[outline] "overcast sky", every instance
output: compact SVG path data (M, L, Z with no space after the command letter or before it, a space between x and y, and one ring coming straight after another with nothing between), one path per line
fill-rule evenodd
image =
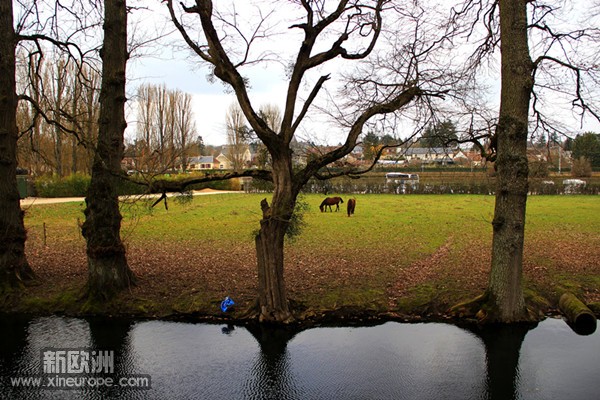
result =
M205 144L225 144L225 125L226 111L232 103L236 102L234 94L226 92L226 87L219 82L211 83L207 81L208 69L192 69L195 67L191 61L183 57L179 59L146 59L136 61L132 68L136 78L133 86L137 87L142 82L160 84L165 83L169 89L179 89L184 92L190 93L193 97L193 109L196 120L196 124L199 135L203 137ZM250 77L253 87L252 94L256 105L270 103L277 104L282 108L280 101L285 95L285 83L282 78L278 79L274 76L269 79L269 71L265 70L263 74L256 74ZM135 124L130 121L129 125L134 128ZM130 116L135 119L135 114Z
M225 128L226 110L236 101L235 97L221 81L208 82L209 69L199 58L186 48L179 32L173 32L169 37L162 40L160 49L142 49L140 53L150 53L132 59L128 65L129 87L130 96L135 93L135 88L143 83L166 84L169 89L179 89L192 95L194 111L198 133L206 144L222 144L226 143ZM251 85L250 94L256 109L264 104L275 104L282 110L287 87L284 72L274 64L271 68L255 67L244 70L244 76L248 77ZM156 7L156 1L141 1L154 8L152 12L142 12L141 23L145 30L141 35L146 37L173 30L172 23L166 19L166 6ZM129 119L127 137L135 136L135 105L133 100L130 105ZM248 5L245 1L236 3L236 9L242 14ZM148 25L160 27L160 31L152 28L146 29ZM286 43L274 43L273 49Z
M132 59L128 66L130 98L135 92L135 88L142 83L166 84L169 89L177 89L192 94L198 133L204 140L206 144L225 144L225 117L227 108L235 101L234 95L226 92L225 87L219 82L210 83L207 79L208 69L190 51L176 46L184 44L178 32L170 36L170 41L164 41L168 47L154 47L153 50L146 49L141 52L152 54ZM245 71L244 75L249 78L251 89L250 93L255 107L268 103L277 105L283 109L286 86L285 72L281 66L272 63L270 68L255 67ZM141 12L136 16L130 17L130 21L142 20L135 30L144 31L150 36L158 31L165 32L173 29L166 18L165 8L156 1L140 1L156 8L153 12ZM298 132L301 138L336 144L344 138L341 134L336 134L335 127L308 121L304 131ZM600 131L599 124L588 117L582 129L579 125L579 121L575 119L568 123L574 133L589 130ZM290 41L286 42L277 37L270 43L271 49L284 54L286 50L298 48L299 43ZM127 132L128 139L134 137L136 128L135 119L135 101L133 97L129 105L130 109L128 113L129 125ZM236 9L240 15L249 15L248 3L259 3L266 5L271 3L260 0L251 2L236 2ZM493 72L488 79L491 85L489 92L491 96L497 97L498 79ZM497 98L490 98L491 103L498 103ZM566 120L571 115L570 111L565 111ZM334 66L330 73L337 74ZM155 11L158 6L160 11Z

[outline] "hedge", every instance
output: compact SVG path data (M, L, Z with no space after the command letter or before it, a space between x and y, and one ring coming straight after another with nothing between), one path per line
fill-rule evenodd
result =
M29 195L40 197L85 197L92 178L88 175L80 173L76 173L65 177L51 176L45 176L35 179L34 184L34 192ZM228 181L217 181L193 185L187 188L190 190L199 190L207 188L218 190L240 190L240 183L236 178ZM120 180L118 186L117 191L119 195L130 195L143 194L147 191L144 186L136 184L127 180ZM168 179L180 179L180 175L171 175L165 177Z

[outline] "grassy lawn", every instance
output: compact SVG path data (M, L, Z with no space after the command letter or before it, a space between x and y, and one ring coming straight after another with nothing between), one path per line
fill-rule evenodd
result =
M318 206L324 196L308 195L301 199L310 206L304 216L306 225L301 235L286 244L286 281L290 297L303 309L313 312L348 307L371 311L427 314L442 312L447 306L480 293L486 286L489 269L494 200L492 196L458 195L355 195L357 202L356 214L349 219L345 214L345 203L337 213L320 213ZM150 210L145 202L123 202L122 211L124 216L122 234L128 247L130 264L140 281L138 286L107 307L113 312L165 315L175 313L217 314L216 304L226 295L232 296L242 308L253 300L256 292L256 273L253 236L259 225L261 195L237 194L195 196L191 201L169 201L168 211L162 204ZM564 289L572 290L590 302L600 301L600 201L597 196L531 196L528 201L524 276L528 292L544 298L553 306L557 294ZM55 311L74 306L64 293L76 294L86 281L85 242L80 233L84 204L65 203L49 205L35 205L26 209L29 259L42 284L27 289L23 296L28 305Z

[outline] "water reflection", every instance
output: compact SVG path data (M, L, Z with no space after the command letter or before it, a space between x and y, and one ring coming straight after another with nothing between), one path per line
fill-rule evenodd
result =
M100 351L108 352L112 351L114 355L114 375L108 374L105 376L116 376L121 377L130 375L136 373L135 363L130 352L131 345L129 339L129 333L133 324L132 321L125 319L115 319L97 318L87 318L90 334L90 348ZM142 398L139 392L134 392L116 387L99 387L93 391L94 395L104 399L118 398L123 399L131 399ZM86 394L89 396L89 390Z
M306 398L419 399L445 398L476 399L483 398L485 389L485 359L482 345L476 337L455 326L444 324L407 324L387 323L382 325L363 328L321 328L308 330L298 335L287 347L292 360L291 367L296 383Z
M221 328L221 332L226 335L231 335L235 329L235 325L230 323L227 324L227 325Z
M487 398L490 400L510 400L518 398L517 390L519 378L519 360L521 348L524 340L528 332L536 327L538 324L517 324L508 326L501 325L481 328L474 326L466 328L482 340L485 348L487 376Z
M29 318L17 316L10 318L0 318L0 332L2 332L2 338L0 346L0 376L4 377L9 376L12 371L17 370L23 370L24 368L21 364L23 360L23 355L27 347L28 341L27 329L29 324Z
M244 385L244 398L283 399L301 398L299 391L295 384L291 374L290 357L287 350L288 343L300 332L297 330L276 328L259 324L251 324L246 327L259 344L260 350L255 360L252 368L253 374Z
M576 333L583 336L592 335L596 331L597 325L597 321L591 318L584 317L578 323L574 323L567 321L567 325Z
M317 328L301 331L274 329L259 325L249 326L195 324L157 321L142 321L50 317L32 319L2 316L0 322L3 339L0 343L0 397L14 399L78 398L95 399L115 398L126 399L200 398L207 399L339 399L354 398L402 399L543 399L554 398L587 399L596 397L597 379L600 374L600 333L578 337L562 320L546 320L537 325L523 325L480 329L475 327L464 328L443 324L406 324L390 323L368 327ZM10 377L39 374L40 368L40 350L49 347L113 350L115 355L115 377L130 374L149 374L152 378L152 390L82 389L61 392L17 387L11 384Z

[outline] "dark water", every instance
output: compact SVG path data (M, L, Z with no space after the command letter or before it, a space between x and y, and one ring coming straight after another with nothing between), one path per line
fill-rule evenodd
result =
M258 328L230 327L215 325L152 321L140 322L52 317L32 319L1 317L0 322L0 399L90 398L149 399L504 399L595 399L600 397L600 332L582 337L576 334L562 320L548 319L533 327L517 327L489 330L468 330L445 324L410 324L390 323L369 327L316 328L299 332L275 331ZM63 390L16 387L13 378L40 375L42 364L41 350L49 348L78 348L114 351L114 377L145 373L151 377L151 389L93 388Z

